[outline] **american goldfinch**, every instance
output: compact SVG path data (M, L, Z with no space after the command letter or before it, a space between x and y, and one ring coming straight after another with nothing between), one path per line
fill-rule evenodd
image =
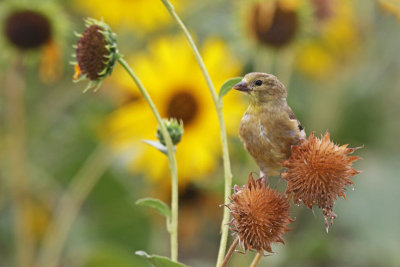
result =
M300 145L300 139L306 138L305 131L286 101L287 93L285 86L273 75L265 73L254 72L246 74L241 81L232 88L249 94L250 99L250 103L247 110L241 120L239 132L240 139L244 143L244 147L254 159L260 168L262 175L274 176L279 174L282 168L281 163L289 158L292 152L291 145Z

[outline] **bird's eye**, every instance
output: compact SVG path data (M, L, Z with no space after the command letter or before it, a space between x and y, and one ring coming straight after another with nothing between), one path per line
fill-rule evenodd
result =
M262 85L262 81L260 80L256 80L255 85L259 86Z

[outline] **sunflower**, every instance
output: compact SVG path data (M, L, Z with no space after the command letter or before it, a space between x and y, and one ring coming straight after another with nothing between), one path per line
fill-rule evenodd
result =
M136 0L118 0L112 1L90 0L82 1L74 0L75 6L84 12L89 16L97 19L102 18L112 27L124 26L131 29L132 28L139 32L146 32L154 30L170 22L170 17L160 1ZM173 3L177 10L180 9L184 0L174 0Z
M179 177L181 184L191 180L198 179L211 171L219 164L220 146L219 126L214 106L203 77L186 40L182 37L161 37L151 43L147 53L136 54L128 59L130 64L146 86L154 102L162 116L166 118L175 118L183 121L185 131L181 141L178 145L176 155L178 163ZM133 101L122 106L111 115L107 124L109 136L112 146L121 151L129 154L130 168L135 171L141 171L155 181L167 180L168 170L167 158L158 151L141 143L142 139L155 139L157 126L156 121L147 105L138 95L137 91L128 75L117 71L113 77L118 85L124 88L131 94ZM208 39L202 47L202 55L215 85L218 89L226 79L238 75L240 71L240 66L231 55L223 41L216 39ZM228 133L237 135L238 124L245 106L239 95L233 93L227 95L224 99L224 108Z
M300 72L306 75L314 78L325 77L331 73L353 54L359 42L359 36L355 21L355 14L353 5L351 1L327 0L314 0L313 2L315 21L315 33L313 37L308 39L303 42L297 57L296 65Z
M7 0L0 3L0 21L2 25L0 42L0 46L5 48L7 52L2 54L1 63L7 65L18 57L23 56L27 58L29 62L39 63L39 74L41 79L45 82L53 81L61 76L63 71L62 45L65 41L66 34L69 30L69 23L60 6L52 1L37 1L33 6L31 1L25 0L17 1Z
M243 1L239 1L240 5L237 9L241 12L241 22L245 39L249 39L253 40L255 44L269 48L280 49L284 48L294 43L294 41L304 34L304 30L307 22L306 18L308 6L304 0L253 0L249 2Z

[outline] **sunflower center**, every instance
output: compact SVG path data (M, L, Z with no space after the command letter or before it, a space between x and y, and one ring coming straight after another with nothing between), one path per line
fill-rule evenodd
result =
M250 15L251 20L250 25L256 37L261 43L278 48L289 44L295 36L298 26L298 18L295 10L289 10L281 8L279 4L271 5L269 1L255 4Z
M30 49L34 49L39 47L43 45L50 39L51 35L51 28L50 21L43 15L37 12L31 11L20 11L12 14L6 19L5 26L5 34L9 41L17 47L22 50Z
M104 30L103 28L97 25L91 25L82 33L82 37L78 40L76 52L77 59L79 67L83 74L87 75L90 80L97 80L100 78L100 74L104 69L106 67L105 58L109 53L106 47L107 43L104 36L100 31Z
M175 118L184 122L184 126L188 126L193 122L197 115L199 110L198 100L193 95L186 91L182 91L173 95L170 99L167 106L167 118Z

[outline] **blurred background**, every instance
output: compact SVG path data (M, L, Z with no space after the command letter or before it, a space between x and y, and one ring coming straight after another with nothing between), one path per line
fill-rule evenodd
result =
M141 141L156 139L156 121L136 88L120 66L116 66L113 75L107 78L99 91L82 94L86 82L72 83L74 45L78 38L72 33L84 31L84 17L103 18L117 34L119 49L146 86L163 116L182 119L185 125L185 133L177 151L180 184L179 261L192 266L214 266L217 256L223 197L223 175L218 122L208 90L188 45L160 1L139 0L87 1L1 0L0 8L0 266L150 266L134 252L140 250L153 254L169 256L169 238L163 218L151 210L134 205L136 200L143 197L156 197L170 203L169 172L166 157ZM224 0L176 0L172 2L195 38L216 88L229 78L255 71L274 73L287 87L289 103L308 133L314 131L318 137L328 131L335 143L365 147L355 153L363 158L354 164L362 173L354 177L354 188L347 189L347 200L337 199L335 210L338 216L327 235L321 211L293 205L291 231L284 236L286 245L279 244L273 247L275 254L262 259L260 266L400 266L400 209L398 205L400 182L398 178L400 121L397 117L400 112L400 3L396 0L369 1L319 0L256 1ZM247 105L246 96L230 91L224 101L224 113L228 129L234 184L246 185L249 172L259 170L238 139L238 125ZM233 255L229 266L248 266L254 256L253 252ZM271 177L271 186L283 192L286 181Z

